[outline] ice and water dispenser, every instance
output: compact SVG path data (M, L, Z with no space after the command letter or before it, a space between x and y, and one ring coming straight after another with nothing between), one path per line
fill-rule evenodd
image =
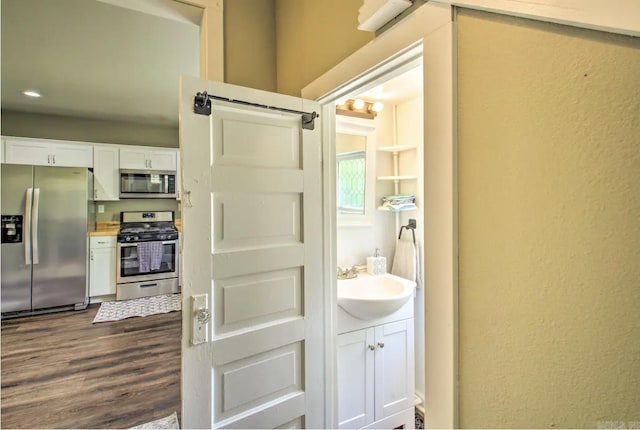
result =
M1 215L1 243L21 243L23 239L23 215Z

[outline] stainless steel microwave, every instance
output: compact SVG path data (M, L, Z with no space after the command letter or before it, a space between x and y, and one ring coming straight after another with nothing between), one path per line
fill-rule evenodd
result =
M176 171L154 171L140 170L120 169L120 199L133 198L176 198Z

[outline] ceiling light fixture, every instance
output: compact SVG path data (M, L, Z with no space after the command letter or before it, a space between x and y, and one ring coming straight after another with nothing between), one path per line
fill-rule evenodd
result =
M41 95L39 92L32 90L23 90L21 93L26 96L34 98L38 98L42 96Z
M352 103L353 108L357 110L363 109L365 105L365 104L364 100L360 99L355 99Z
M383 110L384 106L382 102L378 101L377 101L373 103L370 108L370 111L377 113L378 113Z

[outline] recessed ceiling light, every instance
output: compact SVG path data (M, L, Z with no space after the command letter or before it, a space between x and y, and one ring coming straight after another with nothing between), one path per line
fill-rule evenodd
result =
M23 89L22 94L29 97L37 98L41 97L41 94L39 92L32 90L24 90Z

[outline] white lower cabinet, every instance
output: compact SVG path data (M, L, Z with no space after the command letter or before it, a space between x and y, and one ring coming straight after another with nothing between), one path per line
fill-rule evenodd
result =
M379 427L394 428L401 426L405 428L413 428L414 382L414 346L413 319L407 319L338 335L338 418L339 428L374 428Z
M90 262L89 267L90 273L89 280L90 278L89 293L90 297L95 297L116 294L116 236L97 236L90 238Z

